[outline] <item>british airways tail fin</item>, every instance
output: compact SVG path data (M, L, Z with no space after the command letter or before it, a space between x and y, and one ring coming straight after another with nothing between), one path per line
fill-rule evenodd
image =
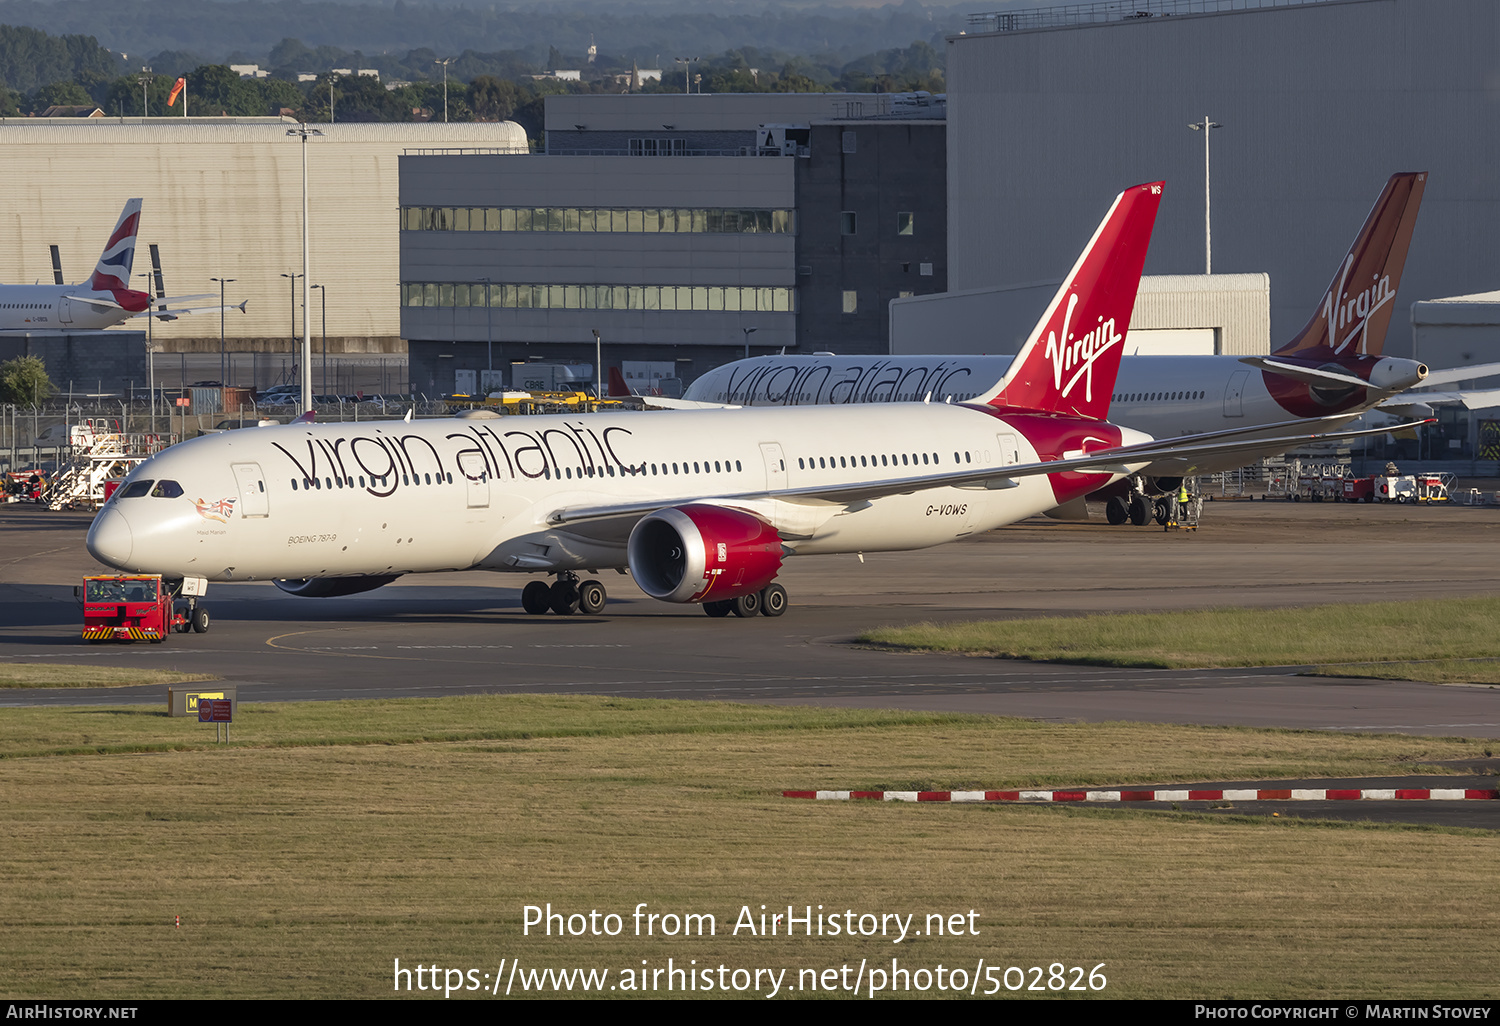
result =
M1390 177L1308 324L1287 344L1274 353L1288 357L1309 350L1330 351L1335 355L1381 355L1425 185L1426 173L1398 173Z
M1120 193L1009 369L993 389L973 400L1002 408L1058 413L1096 420L1106 419L1163 186L1162 181L1135 186Z
M127 201L116 226L100 257L95 270L88 283L89 288L96 291L119 289L129 289L142 200L136 197Z

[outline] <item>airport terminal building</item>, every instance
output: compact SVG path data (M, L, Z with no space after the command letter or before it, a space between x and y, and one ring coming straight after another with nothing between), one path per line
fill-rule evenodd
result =
M228 351L258 354L264 388L266 367L295 362L291 342L303 332L302 287L302 142L291 118L22 118L0 119L0 144L6 152L7 201L0 222L0 282L53 282L51 247L56 245L65 282L87 280L128 198L144 198L132 285L145 290L154 246L159 256L167 296L211 294L216 305L223 277L226 301L248 306L223 318ZM309 126L319 133L306 142L311 284L325 287L312 292L312 335L321 339L325 322L332 352L382 355L405 365L399 306L398 161L403 153L459 147L491 153L526 154L529 145L519 124L505 123L326 124ZM216 313L151 324L159 362L175 367L177 352L212 353L216 377L221 323ZM144 331L144 319L125 324Z
M547 154L512 156L452 152L401 157L401 324L410 347L413 383L420 389L462 391L516 384L511 367L539 359L594 363L597 330L607 366L630 362L661 367L659 376L683 381L745 353L838 346L844 352L885 352L890 299L946 290L946 145L941 100L920 95L810 94L653 95L553 96L547 103Z

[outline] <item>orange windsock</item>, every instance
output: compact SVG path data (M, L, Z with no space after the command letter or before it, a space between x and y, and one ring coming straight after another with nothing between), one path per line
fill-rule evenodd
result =
M176 81L168 97L167 106L170 107L174 104L178 96L182 93L185 88L185 77L179 77Z

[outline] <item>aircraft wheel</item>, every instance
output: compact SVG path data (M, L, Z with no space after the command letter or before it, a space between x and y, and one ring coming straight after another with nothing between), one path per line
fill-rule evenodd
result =
M1153 515L1157 524L1164 527L1170 519L1170 512L1166 501L1158 498L1153 505Z
M703 603L703 608L706 614L711 617L718 618L727 616L731 610L732 602L728 601L712 601Z
M1124 524L1130 518L1130 508L1126 500L1120 496L1113 496L1106 503L1106 514L1107 522L1112 525Z
M773 583L760 592L761 613L768 617L778 617L784 613L788 604L788 597L784 587Z
M571 615L578 611L580 602L579 588L576 583L566 580L558 580L549 588L549 604L554 613L561 615Z
M530 582L524 587L521 598L521 603L525 612L532 615L544 615L551 607L551 588L545 581L535 580Z
M210 615L207 609L202 607L196 607L191 615L190 621L193 632L200 634L207 633L210 626Z
M604 608L607 600L606 590L600 582L593 580L586 580L578 586L578 603L579 611L589 615L599 614Z
M1129 512L1130 522L1136 526L1143 526L1150 522L1151 516L1151 506L1145 496L1137 494L1132 497L1129 504Z
M760 596L758 592L753 592L738 597L730 601L731 611L738 617L746 618L755 616L760 612L761 606Z

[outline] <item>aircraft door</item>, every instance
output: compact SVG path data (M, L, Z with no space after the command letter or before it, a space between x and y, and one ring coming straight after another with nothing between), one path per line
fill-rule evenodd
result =
M261 469L257 463L238 463L231 466L240 491L240 515L244 518L269 517L269 499Z
M459 468L465 479L467 488L467 505L469 509L486 508L490 505L489 472L482 454L473 450L460 453L458 459Z
M1002 433L997 436L1000 456L999 460L1000 466L1011 466L1019 463L1019 449L1016 435L1009 433Z
M68 325L72 324L73 319L72 314L72 302L69 298L61 297L58 303L59 320L61 324Z
M1224 400L1224 417L1238 417L1243 416L1243 409L1242 402L1245 384L1250 372L1246 370L1239 370L1232 376L1226 390Z
M779 443L760 443L760 448L762 452L766 471L767 488L773 490L788 488L788 475L782 449Z

